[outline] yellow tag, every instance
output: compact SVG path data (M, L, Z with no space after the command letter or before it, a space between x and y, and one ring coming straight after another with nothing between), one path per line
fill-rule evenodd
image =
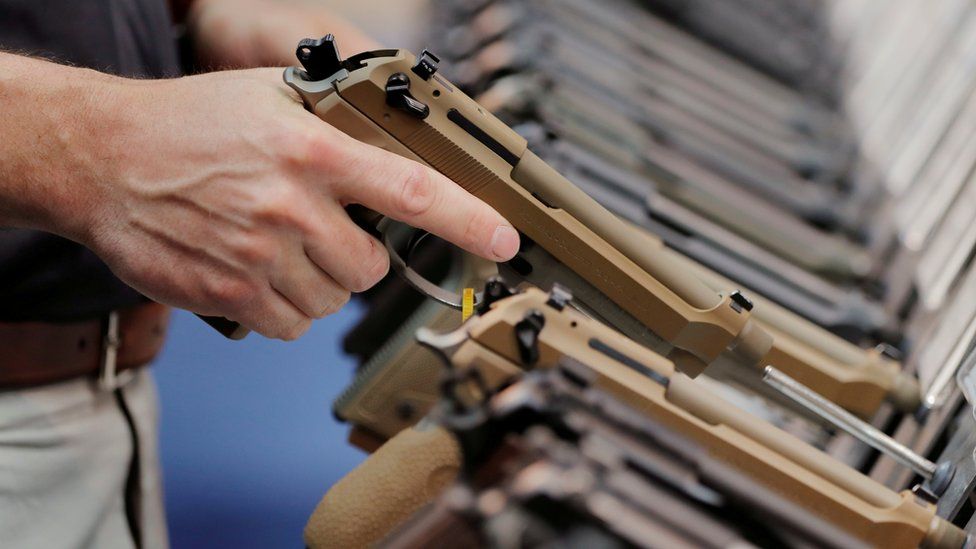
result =
M462 322L466 321L473 313L474 301L474 288L464 288L462 295Z

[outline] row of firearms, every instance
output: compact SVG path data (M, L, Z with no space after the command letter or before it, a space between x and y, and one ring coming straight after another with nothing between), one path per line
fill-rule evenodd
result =
M502 265L487 264L403 226L386 226L382 236L390 249L399 251L409 284L392 276L367 295L368 313L346 339L346 349L362 361L353 383L335 403L335 414L352 425L351 441L377 453L328 493L305 533L311 546L345 546L379 541L388 546L791 546L960 547L971 544L976 437L972 405L976 328L976 182L971 181L976 160L976 6L961 0L734 0L609 0L436 0L432 5L431 55L382 52L407 64L408 96L428 111L392 95L381 61L346 63L336 93L397 143L386 147L428 163L508 216L524 236L518 257ZM460 313L413 291L418 276L454 293L483 286L476 315L462 324ZM368 80L386 82L386 112L361 103L357 70ZM317 88L304 94L306 104L326 120L342 121L321 105ZM452 144L435 151L434 135Z
M325 496L305 531L311 547L387 546L392 547L728 547L732 546L931 547L958 548L972 545L967 532L939 513L939 507L960 497L949 486L961 472L955 465L924 463L918 474L921 482L910 489L894 490L735 405L718 391L679 372L673 363L569 306L570 293L560 287L549 293L531 287L516 293L496 280L486 290L494 301L461 327L444 334L422 329L417 338L441 359L449 373L438 386L439 402L423 422L394 436Z

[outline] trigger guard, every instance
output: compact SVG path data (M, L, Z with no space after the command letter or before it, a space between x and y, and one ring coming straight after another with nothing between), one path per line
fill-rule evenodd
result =
M457 310L462 310L462 295L445 289L428 280L408 265L407 261L402 258L392 242L387 230L390 225L397 222L388 218L383 218L377 225L377 230L382 236L382 242L389 256L391 267L402 279L419 292L439 303ZM474 299L476 306L482 302L483 292L477 292Z

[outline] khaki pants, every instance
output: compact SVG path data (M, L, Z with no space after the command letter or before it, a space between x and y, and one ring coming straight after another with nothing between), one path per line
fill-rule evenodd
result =
M126 519L125 490L133 448L131 432L114 393L101 391L89 380L74 380L38 388L0 392L0 546L16 548L132 548L134 544ZM167 546L157 448L158 412L155 386L148 368L142 368L121 391L138 433L140 461L139 485L141 493L138 504L144 547L151 549Z

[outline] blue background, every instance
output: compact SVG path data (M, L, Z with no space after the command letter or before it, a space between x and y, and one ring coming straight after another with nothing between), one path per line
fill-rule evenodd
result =
M301 532L307 518L329 486L363 459L364 454L346 443L347 427L333 419L330 402L350 381L355 362L340 352L341 337L363 312L355 302L339 313L317 322L303 338L289 343L270 341L253 334L238 342L227 341L191 314L178 311L174 316L169 340L154 369L161 397L161 451L170 537L173 548L216 547L302 547Z

